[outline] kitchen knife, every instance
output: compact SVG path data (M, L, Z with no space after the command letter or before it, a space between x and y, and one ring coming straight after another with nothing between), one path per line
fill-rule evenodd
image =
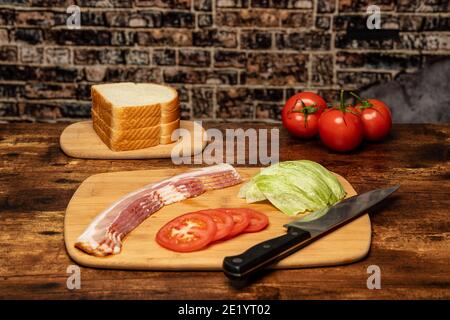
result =
M223 268L224 272L228 277L237 279L244 278L265 267L278 261L313 242L323 235L346 224L357 217L361 216L364 212L380 202L397 190L400 187L398 185L388 188L374 190L342 200L333 206L321 210L318 214L319 218L309 221L305 221L307 217L299 219L285 225L287 229L287 233L283 235L260 243L248 249L240 255L225 257L223 263Z

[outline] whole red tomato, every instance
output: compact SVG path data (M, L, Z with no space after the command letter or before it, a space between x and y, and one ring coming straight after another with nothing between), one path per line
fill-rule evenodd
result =
M392 125L392 119L391 112L387 105L381 101L376 99L362 99L355 95L360 102L355 106L360 114L363 125L364 138L371 141L379 141L385 138L389 133L391 129Z
M323 112L319 120L319 134L322 141L326 146L335 151L344 152L353 150L362 142L363 136L363 125L357 110L351 106L345 106L344 103L343 91L341 91L341 100L339 106L329 109Z
M306 92L301 92L294 95L289 98L286 103L284 109L288 109L292 110L294 108L298 109L304 106L310 106L318 108L319 114L323 112L327 108L327 104L325 100L321 97L313 92L308 92L304 91Z
M286 103L282 111L282 121L285 128L292 134L298 137L306 138L310 138L318 134L318 121L320 116L327 105L324 99L312 92L301 92L291 97Z

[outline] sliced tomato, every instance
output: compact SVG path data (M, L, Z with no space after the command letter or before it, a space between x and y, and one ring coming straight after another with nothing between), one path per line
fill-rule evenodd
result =
M217 228L213 218L206 214L198 213L195 212L182 215L170 221L159 230L156 236L156 241L162 246L168 249L179 252L189 252L199 250L205 247L214 239Z
M241 233L247 228L250 223L250 217L247 212L241 210L237 208L236 209L230 208L221 208L219 210L231 215L233 219L234 223L233 229L231 231L224 239L229 239Z
M239 209L241 210L247 212L250 218L250 222L246 229L243 232L247 233L256 232L260 231L267 227L269 223L268 217L262 213L259 212L255 210L246 208Z
M199 213L205 214L211 217L216 224L217 230L214 238L213 241L216 241L221 239L224 238L229 235L232 230L234 226L234 221L232 215L227 213L226 212L214 209L206 209L208 210L203 210L196 212Z

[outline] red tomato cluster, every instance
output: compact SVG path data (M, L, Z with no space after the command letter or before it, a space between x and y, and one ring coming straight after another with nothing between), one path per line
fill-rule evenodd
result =
M353 93L351 93L359 102L355 105L344 105L343 91L341 91L340 104L331 108L327 108L327 104L323 98L316 94L311 92L301 92L291 97L286 103L282 111L282 121L284 126L289 132L295 136L303 138L310 138L319 135L323 143L332 150L343 152L350 151L358 147L364 138L371 141L379 141L385 138L389 134L392 124L392 120L391 113L387 105L381 101L376 99L363 99Z
M187 252L196 251L202 249L211 243L219 240L222 241L230 239L242 233L248 233L261 231L268 226L269 222L267 216L255 210L244 208L222 208L220 209L210 209L193 212L182 215L170 221L159 230L156 236L157 243L170 250L180 252Z

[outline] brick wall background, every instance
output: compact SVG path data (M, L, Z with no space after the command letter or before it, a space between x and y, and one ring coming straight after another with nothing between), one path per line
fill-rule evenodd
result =
M317 91L327 97L334 97L340 88L359 89L394 79L398 74L414 72L431 62L450 56L450 0L180 0L0 0L0 121L49 121L72 120L90 117L90 86L95 83L125 81L166 83L177 87L180 93L184 118L264 120L278 119L284 100L297 91L307 89ZM397 39L351 39L348 34L349 28L365 28L367 4L380 5L382 12L382 28L400 31ZM68 30L66 7L74 3L81 7L81 30Z

